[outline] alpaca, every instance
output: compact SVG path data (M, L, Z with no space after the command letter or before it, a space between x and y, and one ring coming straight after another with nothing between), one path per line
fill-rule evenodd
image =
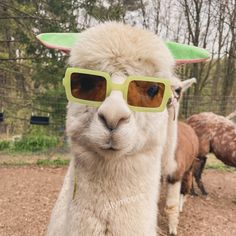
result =
M183 210L183 203L185 202L186 196L186 195L191 193L193 180L193 172L194 164L196 161L198 155L199 147L199 143L198 138L195 132L191 126L185 123L179 121L178 126L178 143L176 153L176 157L175 157L178 164L178 168L176 172L177 176L181 176L181 188L180 205L179 209L181 213ZM172 176L172 178L176 180L176 176Z
M168 139L165 145L162 160L162 176L168 179L172 177L170 176L175 176L178 171L184 175L184 170L179 168L181 168L181 163L178 164L178 158L180 162L181 158L176 156L177 149L181 147L177 147L177 136L181 135L177 131L179 125L177 119L179 107L179 102L181 99L183 93L194 83L196 83L196 79L194 78L176 83L179 85L174 88L174 97L177 98L174 106L169 107L168 111L169 115ZM174 181L167 181L167 190L166 207L166 211L168 215L168 221L169 233L176 235L177 233L178 220L180 200L181 183L181 179L180 175L179 178ZM181 157L183 158L187 158L186 156Z
M168 158L171 159L171 153L174 153L176 139L171 137L171 142L167 139L170 133L175 133L176 126L169 123L174 123L172 114L165 108L163 112L132 112L124 100L120 91L113 90L98 108L69 102L67 109L66 131L69 139L72 157L60 194L54 207L47 232L47 236L75 236L79 235L88 236L119 235L126 236L157 236L157 206L161 168L161 159L165 156L163 152L168 142ZM112 82L118 84L123 83L128 75L139 75L164 78L169 80L174 87L178 86L179 80L173 76L174 59L162 41L154 33L119 23L108 22L89 29L81 33L76 44L72 49L69 60L69 66L109 72Z
M192 126L196 133L199 139L199 153L198 157L200 162L194 170L194 176L196 180L198 186L201 190L202 194L207 195L207 193L204 187L201 177L207 158L207 154L211 152L215 154L215 156L225 164L231 166L236 167L236 125L231 121L225 117L215 114L211 112L205 112L197 114L192 116L187 119L187 123Z
M168 192L166 210L168 216L169 224L169 233L175 235L177 234L177 229L179 218L179 212L182 212L183 208L183 204L185 200L186 196L190 192L192 185L192 167L194 159L198 156L198 138L196 135L194 130L187 124L182 122L178 122L178 127L177 146L175 154L175 158L177 165L175 172L167 177L167 181L169 184L169 188L177 188L175 195L170 195L174 192Z

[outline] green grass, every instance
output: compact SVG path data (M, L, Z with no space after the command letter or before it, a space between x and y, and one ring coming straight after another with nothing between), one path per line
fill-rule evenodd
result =
M14 142L14 144L12 150L18 152L27 151L31 152L35 152L49 149L50 148L56 147L58 141L57 137L52 136L52 137L44 135L45 136L41 135L42 136L26 136L19 140Z
M27 166L31 166L35 165L35 164L23 161L18 161L16 162L4 162L0 163L0 166L5 167L18 167Z
M4 141L0 141L0 151L6 150L10 148L11 143L12 142L8 141L2 140Z
M205 168L208 169L212 169L226 171L232 172L230 171L236 171L236 168L228 166L222 163L214 162L216 163L207 163Z
M59 158L57 159L52 160L48 159L41 159L37 160L36 164L39 166L65 166L69 164L69 160L61 159Z
M60 158L52 160L48 159L39 159L35 162L29 162L22 160L11 162L4 162L0 163L0 166L9 167L14 167L31 166L48 167L58 167L67 166L69 164L69 160L61 159Z
M56 148L59 144L59 138L55 136L50 136L44 135L38 134L40 135L28 135L24 136L20 139L15 141L8 141L4 140L0 141L0 151L3 151L9 153L30 153L46 151L50 149Z
M236 168L226 165L218 159L216 158L214 154L211 153L206 156L208 157L207 160L206 167L204 168L209 169L213 169L223 171L227 171L229 172L236 171Z

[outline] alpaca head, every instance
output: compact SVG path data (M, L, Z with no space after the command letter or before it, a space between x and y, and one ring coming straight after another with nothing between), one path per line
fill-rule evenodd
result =
M130 110L120 91L113 90L101 105L97 108L73 103L68 103L67 122L67 133L70 139L74 151L81 148L85 151L93 152L103 157L132 155L139 151L149 150L158 145L164 145L167 126L168 124L168 113L166 109L162 112L135 112ZM107 72L110 76L113 83L119 84L124 82L129 75L156 77L167 79L174 83L178 81L173 75L174 59L162 41L153 33L140 29L118 23L112 23L103 24L87 30L80 34L76 45L72 48L69 63L73 67L77 67L87 69Z

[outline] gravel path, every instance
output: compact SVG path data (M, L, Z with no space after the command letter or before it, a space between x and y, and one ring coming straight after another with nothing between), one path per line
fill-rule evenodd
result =
M49 220L50 213L62 184L63 179L66 172L67 167L59 168L44 168L32 167L0 167L0 236L37 236L44 235L47 224ZM230 172L211 170L206 170L203 177L208 191L210 193L208 197L190 197L185 205L184 211L181 215L179 230L179 236L236 236L236 172ZM167 235L167 222L163 212L164 200L162 193L160 205L161 211L159 219L161 231L161 235Z

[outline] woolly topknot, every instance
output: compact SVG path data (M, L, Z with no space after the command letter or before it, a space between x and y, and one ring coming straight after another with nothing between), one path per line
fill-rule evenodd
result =
M173 69L175 62L169 50L165 45L162 40L158 38L155 34L149 31L115 22L108 22L91 28L81 33L75 46L72 48L69 63L72 66L106 71L110 73L121 72L131 75L160 76L167 78L171 78Z

